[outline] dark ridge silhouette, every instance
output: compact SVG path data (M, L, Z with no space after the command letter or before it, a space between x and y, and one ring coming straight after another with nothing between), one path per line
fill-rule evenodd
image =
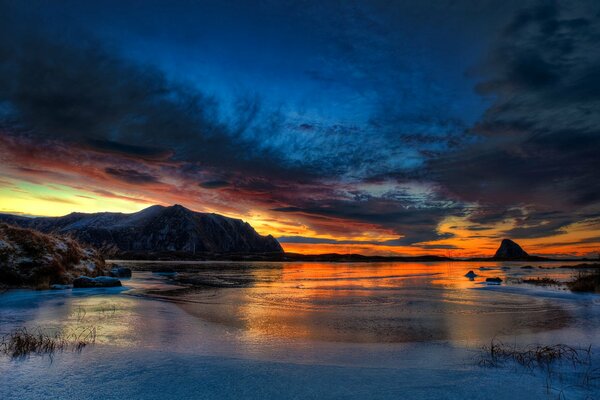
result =
M100 250L105 257L135 260L213 260L236 261L327 262L431 262L440 261L553 261L551 258L530 255L511 239L504 239L493 257L454 258L434 255L408 256L377 256L357 254L309 254L285 253L277 240L271 235L261 236L247 222L215 214L194 212L180 205L165 207L156 205L132 214L106 212L94 213L73 213L60 217L41 217L33 218L7 214L0 214L0 222L36 230L45 233L54 233L71 236L84 244L90 245ZM592 260L587 258L561 259L561 261L579 261Z
M48 217L28 218L11 215L0 215L0 221L33 229L46 233L54 233L72 236L82 243L91 245L101 250L104 255L128 258L152 258L157 255L170 256L176 258L202 258L210 255L253 254L283 254L283 249L273 236L261 236L247 223L239 219L228 218L217 214L194 212L180 205L165 207L156 205L132 214L106 212L96 213L72 213L62 217Z
M508 260L517 259L525 259L529 257L529 254L522 249L520 245L513 241L509 239L503 239L500 246L496 252L493 258L496 259Z

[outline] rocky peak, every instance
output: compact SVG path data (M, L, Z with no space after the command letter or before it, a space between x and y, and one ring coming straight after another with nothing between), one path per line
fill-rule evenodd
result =
M175 213L183 214L192 213L192 211L183 206L178 204L175 204L171 206L165 208L165 210L170 212Z
M500 246L496 252L493 258L500 259L523 259L529 257L529 254L522 249L517 243L509 239L503 239Z

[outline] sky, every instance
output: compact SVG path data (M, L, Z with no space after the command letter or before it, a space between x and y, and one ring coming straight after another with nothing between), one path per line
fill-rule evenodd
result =
M560 256L596 256L600 248L600 3L596 1L350 1L309 0L217 1L12 1L0 0L0 212L34 216L103 211L134 212L154 204L180 204L200 212L214 212L248 221L260 234L273 234L287 251L306 253L353 253L391 255L433 254L460 257L493 254L502 238L512 238L533 254Z

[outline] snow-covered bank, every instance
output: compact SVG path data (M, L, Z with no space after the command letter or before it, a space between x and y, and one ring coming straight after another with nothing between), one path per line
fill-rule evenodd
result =
M593 391L557 383L550 389L546 388L544 373L531 374L521 371L486 369L465 365L452 368L420 367L407 367L400 359L398 368L388 368L298 364L205 356L159 351L113 350L94 349L84 354L65 354L55 357L53 362L30 359L24 362L0 365L0 397L5 400L16 400L50 398L63 399L251 399L489 399L554 399L561 393L568 399L580 399L595 395Z

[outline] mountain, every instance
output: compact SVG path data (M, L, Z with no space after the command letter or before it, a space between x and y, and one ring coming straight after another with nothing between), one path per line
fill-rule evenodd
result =
M529 254L522 249L517 243L509 239L503 239L500 246L496 252L493 258L503 260L521 260L530 258Z
M233 254L284 253L282 248L273 236L261 236L247 223L239 219L228 218L217 214L194 212L180 205L165 207L156 205L132 214L106 212L98 213L73 213L60 217L45 217L29 218L6 214L0 214L0 221L10 224L33 229L47 233L55 233L70 236L85 244L91 245L102 250L105 255L130 257L141 256L145 258L154 255L179 255L185 258L215 254Z

